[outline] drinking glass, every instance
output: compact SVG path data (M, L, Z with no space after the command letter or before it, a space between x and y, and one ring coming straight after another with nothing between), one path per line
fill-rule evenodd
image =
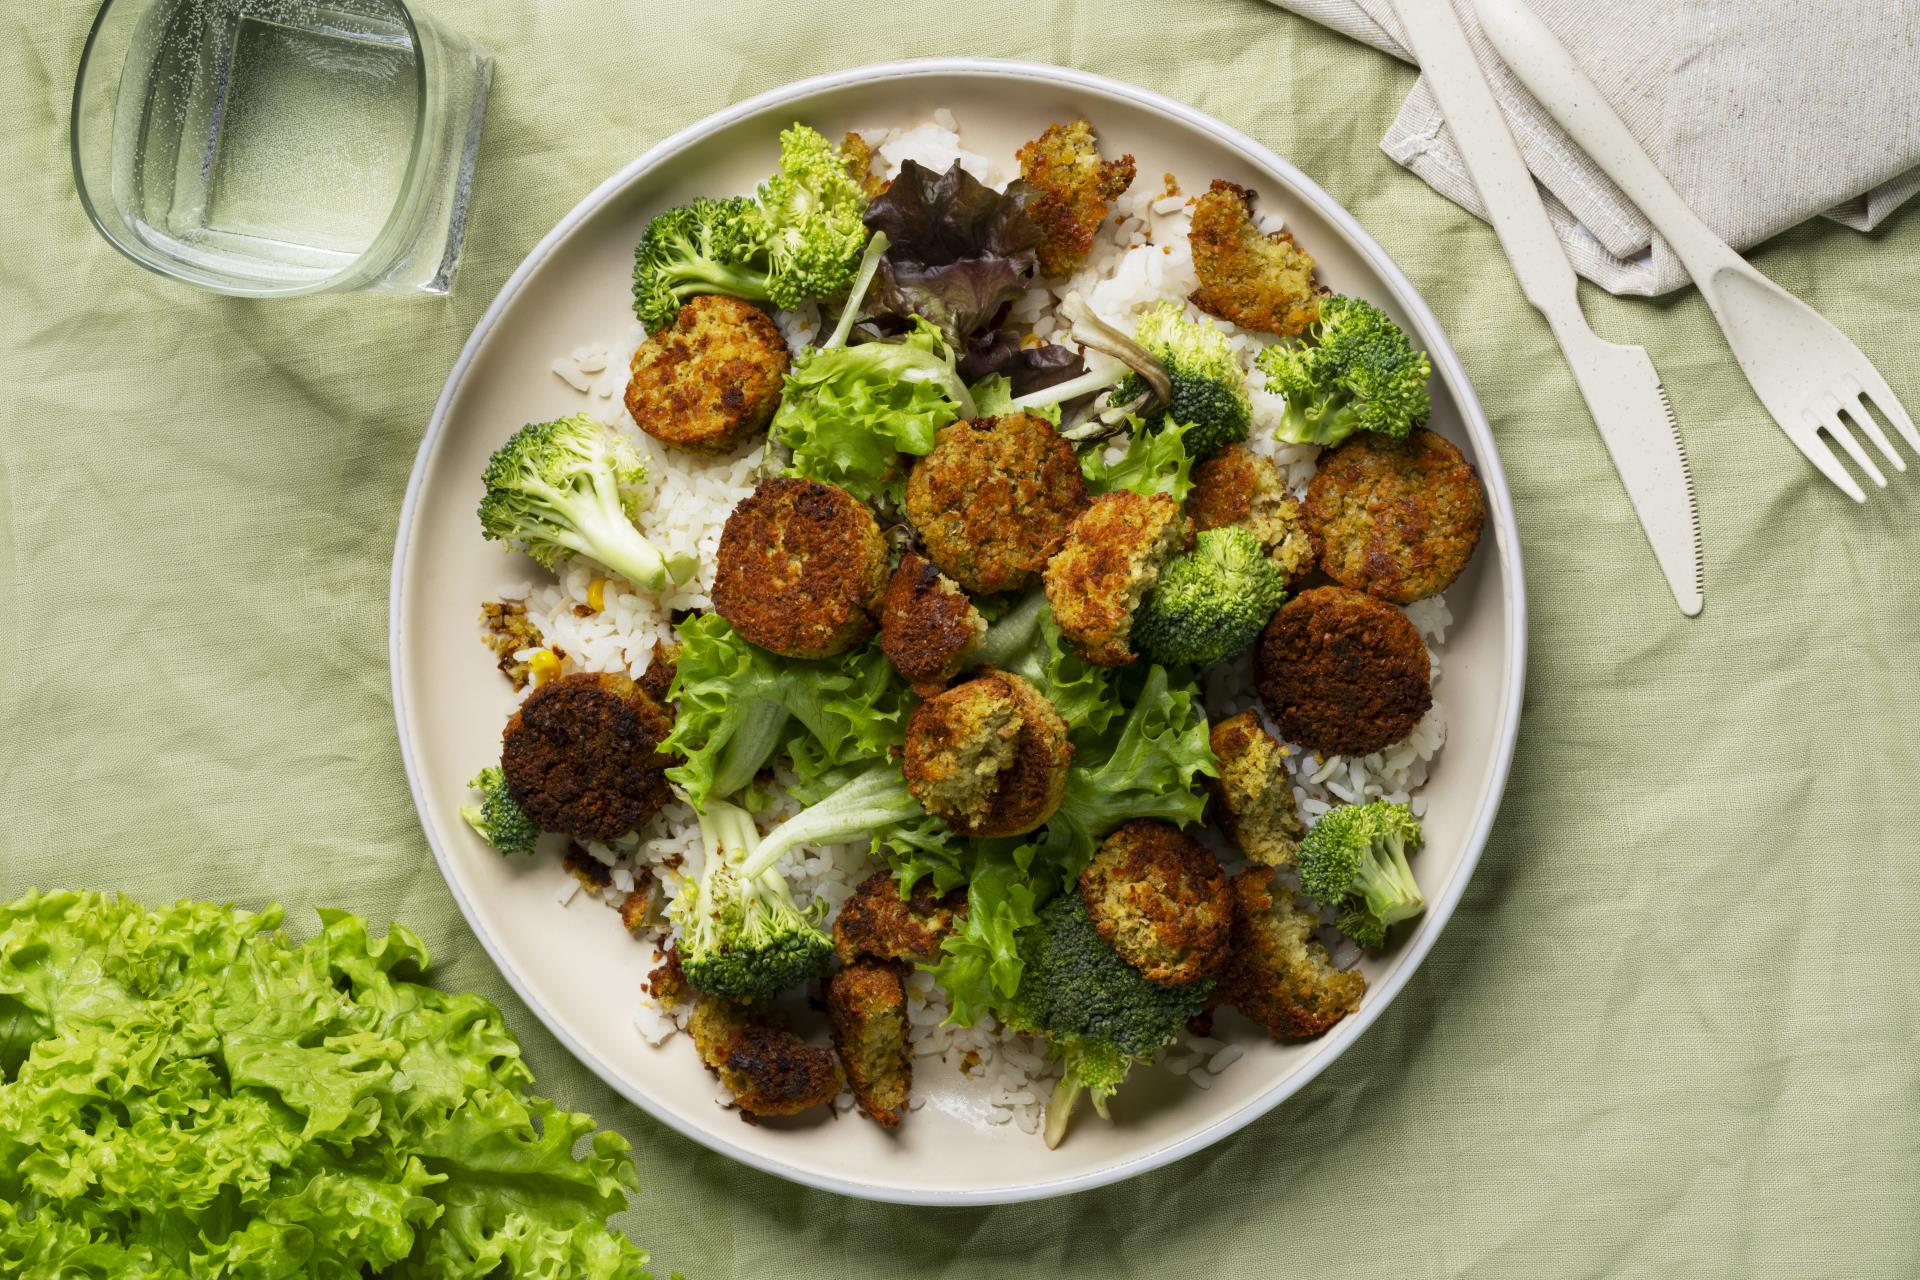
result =
M71 122L72 161L78 194L96 228L122 253L159 274L222 293L258 297L352 290L446 293L459 263L492 65L488 50L396 0L105 0L95 20L76 79Z

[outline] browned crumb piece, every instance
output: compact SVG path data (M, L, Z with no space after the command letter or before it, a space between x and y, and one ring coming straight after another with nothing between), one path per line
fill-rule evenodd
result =
M742 1112L749 1117L793 1115L830 1102L842 1086L842 1075L832 1050L805 1043L789 1031L758 1018L740 1006L704 995L697 1000L688 1027L703 1063L721 1080Z
M610 883L610 871L606 864L591 856L579 843L570 841L563 854L562 868L574 876L589 892L597 894Z
M1213 975L1226 955L1232 916L1226 877L1214 854L1169 823L1145 818L1128 823L1106 837L1078 880L1089 916L1100 936L1148 980L1162 986L1179 986Z
M862 955L890 961L922 960L936 953L943 939L952 932L956 918L964 916L966 906L965 889L956 888L943 895L936 893L930 879L919 880L909 897L903 898L890 872L880 870L863 881L843 905L832 927L836 950L843 962L852 963Z
M1288 230L1262 236L1252 218L1253 191L1218 178L1195 204L1189 235L1195 270L1201 285L1190 300L1203 311L1247 329L1297 337L1318 319L1321 293L1313 279L1314 260L1294 243Z
M1044 275L1063 278L1077 270L1091 249L1096 232L1108 214L1110 203L1129 188L1137 169L1130 153L1114 161L1102 160L1091 124L1083 119L1049 126L1039 139L1026 143L1016 152L1023 176L1033 192L1026 211L1042 235L1037 250L1039 268Z
M637 938L644 933L648 920L651 897L652 881L649 875L646 879L638 881L635 889L623 895L615 908L629 934Z
M1353 1011L1358 1005L1367 987L1359 971L1335 969L1326 948L1313 937L1316 914L1295 902L1288 890L1273 883L1274 873L1266 867L1250 867L1233 877L1234 921L1230 956L1219 989L1234 1007L1281 1039L1304 1039L1319 1036Z
M889 581L880 612L880 637L883 654L921 697L933 697L960 672L987 631L987 624L963 590L922 555L908 551Z
M1250 710L1213 724L1209 741L1221 768L1219 776L1209 781L1215 817L1230 838L1251 860L1272 867L1292 865L1303 830L1285 761L1285 749L1261 726L1257 714Z
M832 1031L833 1043L861 1112L885 1128L897 1128L906 1112L911 1080L905 989L899 966L869 959L852 964L831 975L826 984L826 1008Z
M869 200L876 199L888 189L889 182L872 171L873 148L859 133L848 131L839 146L849 175L862 186Z
M676 673L679 646L676 642L656 641L648 667L638 678L636 684L664 706L666 702L668 692Z
M513 654L543 645L543 637L537 625L528 617L524 601L490 601L482 604L481 620L484 627L483 642L496 656L498 668L509 680L516 690L524 688L530 677L529 663L515 658Z
M692 989L684 975L677 946L669 946L661 956L658 964L649 972L646 985L649 992L663 1007L672 1008L692 996Z
M1173 197L1181 194L1180 184L1176 176L1170 172L1164 172L1162 179L1162 197Z

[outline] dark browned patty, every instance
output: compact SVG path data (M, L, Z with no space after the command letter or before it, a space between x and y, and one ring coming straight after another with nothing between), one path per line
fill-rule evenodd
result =
M617 673L573 673L535 688L512 717L503 734L501 763L509 793L538 827L584 840L608 842L632 832L661 809L671 796L663 771L672 761L656 749L672 730L672 719L659 702L625 676Z
M1476 548L1486 514L1477 475L1455 446L1432 431L1417 429L1403 442L1360 432L1323 458L1308 490L1304 510L1321 552L1321 569L1337 583L1402 605L1440 593L1458 577Z
M1072 446L1044 419L1021 413L955 422L938 432L934 449L914 466L907 484L906 509L933 562L967 591L982 595L1036 586L1047 563L1065 541L1068 528L1089 502L1083 477Z
M1256 648L1255 678L1263 703L1286 739L1315 750L1344 755L1366 755L1404 739L1431 706L1430 658L1415 628L1397 608L1371 596L1339 586L1308 589L1284 605L1268 623Z
M902 898L891 872L879 871L866 878L844 902L832 928L836 951L844 963L851 963L861 955L889 961L920 961L932 956L966 910L965 888L956 888L943 895L936 893L931 878L920 879L908 897Z
M871 509L843 489L814 480L782 477L766 481L731 511L720 539L712 598L715 609L748 641L786 657L817 658L842 653L870 635L875 625L873 615L886 584L889 553Z
M841 969L826 979L825 1003L835 1049L861 1112L887 1129L898 1127L907 1109L912 1076L908 1044L905 986L899 966L866 959Z
M708 997L698 1000L688 1027L703 1062L716 1074L734 1098L735 1103L748 1117L793 1115L830 1102L841 1086L842 1076L833 1051L806 1043L789 1031L735 1005Z
M1212 975L1224 960L1232 922L1226 877L1214 854L1167 822L1146 819L1129 822L1106 837L1078 880L1094 927L1119 955L1156 985L1178 986Z
M984 621L965 593L922 555L908 551L890 579L880 609L880 638L882 651L902 677L923 697L933 696L958 674L986 631Z
M641 430L669 445L701 453L725 454L768 426L778 406L791 356L777 326L765 313L743 300L721 295L699 295L687 300L670 327L650 334L634 354L624 402Z

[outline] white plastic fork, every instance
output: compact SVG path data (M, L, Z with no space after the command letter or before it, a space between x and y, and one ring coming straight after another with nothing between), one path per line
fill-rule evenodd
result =
M1920 432L1873 365L1837 327L1747 263L1696 215L1648 157L1610 105L1559 42L1521 0L1476 0L1482 26L1490 42L1524 85L1641 210L1673 250L1700 289L1752 387L1787 436L1825 476L1857 502L1865 502L1865 493L1821 437L1829 436L1878 487L1887 480L1844 421L1850 417L1897 472L1907 466L1867 407L1869 403L1891 422L1911 449L1920 455Z

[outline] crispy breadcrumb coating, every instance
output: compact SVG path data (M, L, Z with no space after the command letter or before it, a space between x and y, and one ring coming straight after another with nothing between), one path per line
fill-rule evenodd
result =
M1096 234L1112 204L1133 182L1137 170L1131 153L1112 161L1102 160L1091 123L1083 119L1066 124L1052 123L1039 138L1023 145L1016 154L1024 180L1033 191L1025 210L1042 235L1036 252L1041 273L1056 278L1073 275L1089 253Z
M1244 328L1289 336L1301 335L1318 318L1321 294L1313 279L1314 260L1283 230L1263 237L1252 219L1253 191L1217 178L1195 205L1189 235L1195 269L1201 286L1190 298L1201 310Z
M932 957L966 911L965 888L954 889L943 895L937 894L930 879L921 879L904 899L890 871L878 871L866 878L845 901L833 925L835 948L843 962L851 964L859 956L891 961L921 961Z
M831 1101L841 1088L842 1074L831 1050L805 1043L789 1031L761 1019L739 1005L705 995L698 998L687 1027L703 1062L721 1081L747 1118L793 1115Z
M1292 865L1303 830L1285 760L1284 749L1260 723L1257 714L1250 710L1215 723L1210 730L1210 745L1218 760L1221 774L1208 782L1214 802L1213 815L1238 848L1252 861L1275 867Z
M525 602L504 600L484 602L481 609L481 621L484 627L483 642L496 656L498 667L516 690L524 689L530 678L530 665L514 657L516 653L543 646L544 638L539 627L528 617Z
M1367 986L1358 970L1339 970L1332 965L1327 948L1312 936L1317 917L1282 886L1275 885L1272 869L1251 866L1234 876L1231 883L1234 911L1231 947L1219 991L1232 1006L1281 1039L1305 1039L1321 1035L1357 1008Z
M834 1046L861 1112L885 1128L898 1128L907 1109L912 1075L909 1052L905 986L899 965L864 959L831 975L825 983L825 1003Z

